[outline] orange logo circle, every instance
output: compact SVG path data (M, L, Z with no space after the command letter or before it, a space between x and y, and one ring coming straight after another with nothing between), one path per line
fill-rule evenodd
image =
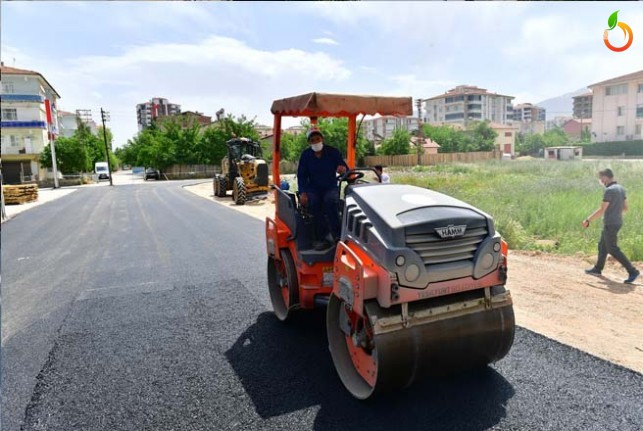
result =
M628 25L623 22L617 22L617 17L618 11L613 13L608 21L609 29L604 30L603 37L604 42L607 47L611 50L615 52L620 52L624 51L630 47L633 41L633 34L632 30ZM617 26L624 32L624 34L626 41L625 45L618 47L613 46L609 41L608 36L608 32Z

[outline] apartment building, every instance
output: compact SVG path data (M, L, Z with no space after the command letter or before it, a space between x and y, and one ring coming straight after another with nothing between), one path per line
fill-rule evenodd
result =
M579 119L592 119L592 108L593 96L591 92L588 92L583 94L573 97L573 117Z
M170 103L166 98L152 98L149 102L138 104L136 107L137 117L137 121L139 132L152 125L152 121L162 116L168 116L182 113L180 105Z
M400 129L408 131L410 133L418 131L419 127L419 118L412 116L403 117L387 116L379 117L363 121L361 125L361 133L365 136L367 140L377 143L385 139L391 138L396 130Z
M513 105L513 120L520 122L533 122L540 121L544 122L546 119L546 112L545 108L539 107L530 103L522 103L524 104Z
M63 111L58 111L59 135L65 137L72 137L77 130L79 122L85 123L89 128L92 134L97 134L97 125L90 116L92 115L85 112L88 110L78 110L74 113Z
M48 171L40 166L39 158L43 150L55 137L58 132L56 107L60 96L40 72L5 66L0 62L1 86L0 100L1 116L1 147L3 183L8 184L18 184L23 182L44 180Z
M421 115L424 122L434 125L455 124L466 126L469 121L488 121L500 124L513 124L513 110L512 101L514 97L489 92L485 89L475 86L459 85L443 94L426 99L422 99Z
M593 84L588 86L592 92L592 142L604 142L638 140L643 139L642 129L643 125L643 70Z
M541 134L545 132L546 120L546 110L530 103L524 103L513 106L513 115L514 125L518 126L519 132L523 134L534 134L536 133Z

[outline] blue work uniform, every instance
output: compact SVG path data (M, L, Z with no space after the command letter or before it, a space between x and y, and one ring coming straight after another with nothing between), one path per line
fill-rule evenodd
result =
M341 224L339 218L339 191L336 174L337 167L341 165L348 168L339 150L333 147L324 145L321 151L321 157L317 157L310 147L303 151L300 157L297 173L298 187L299 193L306 193L308 197L308 209L313 218L317 240L322 241L329 232L336 241L339 237L341 232ZM323 222L325 217L328 223Z

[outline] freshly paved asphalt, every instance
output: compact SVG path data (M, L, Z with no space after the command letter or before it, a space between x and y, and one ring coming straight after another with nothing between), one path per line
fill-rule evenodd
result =
M349 396L338 380L326 346L323 311L301 315L291 324L281 324L271 314L266 285L264 223L184 190L181 186L190 182L161 182L152 184L85 188L20 214L2 225L2 430L289 430L602 430L641 430L643 423L643 376L519 328L514 346L506 358L486 370L449 379L428 380L405 391L362 403Z

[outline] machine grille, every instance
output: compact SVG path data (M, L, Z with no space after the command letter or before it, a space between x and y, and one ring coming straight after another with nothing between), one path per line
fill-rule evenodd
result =
M368 242L369 229L373 226L369 219L359 207L355 205L348 205L346 209L347 213L347 230L353 234L356 238L360 238L363 242Z
M456 238L443 239L434 232L428 232L416 234L407 234L405 239L407 247L412 249L421 256L425 266L437 264L455 262L474 259L473 258L479 245L486 237L488 233L487 228L481 227L467 230L464 235Z

